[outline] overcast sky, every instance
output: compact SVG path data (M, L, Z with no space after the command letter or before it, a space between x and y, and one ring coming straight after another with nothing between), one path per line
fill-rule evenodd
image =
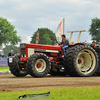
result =
M0 16L6 18L11 24L15 26L18 33L17 35L22 37L22 42L29 43L31 38L30 38L37 29L43 27L49 28L51 30L55 33L56 30L58 25L63 18L65 18L65 33L69 39L69 33L67 33L67 31L80 30L86 30L86 32L83 32L80 39L80 42L85 40L89 41L91 40L91 36L89 36L89 32L88 31L91 23L91 19L98 17L99 19L100 13L100 0L0 0ZM75 33L72 38L72 41L76 42L77 40L78 35L79 34Z

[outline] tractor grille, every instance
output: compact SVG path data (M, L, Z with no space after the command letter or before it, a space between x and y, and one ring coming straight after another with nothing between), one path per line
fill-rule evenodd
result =
M26 49L25 48L21 48L21 57L26 57Z
M26 54L26 49L24 48L21 49L21 54L24 55L22 54Z

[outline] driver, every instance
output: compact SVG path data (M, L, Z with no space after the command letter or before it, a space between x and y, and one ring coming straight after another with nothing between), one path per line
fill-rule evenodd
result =
M63 50L63 55L64 55L66 47L67 48L69 44L69 40L70 39L66 38L65 34L62 34L61 36L62 40L61 44L63 44L62 48Z

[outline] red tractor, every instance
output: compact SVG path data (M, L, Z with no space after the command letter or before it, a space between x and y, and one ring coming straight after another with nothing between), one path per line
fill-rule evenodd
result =
M64 55L64 57L62 57L63 53L63 51L61 47L61 45L53 45L55 46L47 45L35 44L21 43L20 46L20 55L16 55L13 57L9 57L8 59L8 63L10 70L12 74L18 77L23 76L27 76L25 75L29 74L33 77L43 77L47 75L47 74L56 75L65 75L67 74L71 76L81 76L85 77L88 76L92 76L96 71L98 67L98 58L97 54L94 49L89 46L87 46L83 43L76 42L78 43L70 44L66 51Z

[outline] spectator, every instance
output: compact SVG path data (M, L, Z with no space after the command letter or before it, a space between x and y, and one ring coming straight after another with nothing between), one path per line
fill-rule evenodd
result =
M94 41L93 40L91 47L95 48L96 46L96 42Z
M12 49L8 55L8 58L10 56L14 56L13 50Z

